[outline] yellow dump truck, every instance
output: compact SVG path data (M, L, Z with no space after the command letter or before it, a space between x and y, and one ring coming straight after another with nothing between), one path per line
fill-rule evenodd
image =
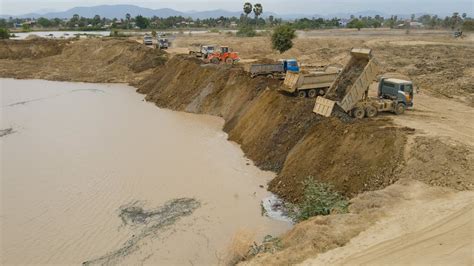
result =
M337 71L325 72L316 72L307 74L301 73L292 72L288 71L286 75L284 82L284 86L282 86L282 90L296 95L299 97L303 98L305 97L314 98L319 95L320 96L325 95L326 91L331 85L337 76Z

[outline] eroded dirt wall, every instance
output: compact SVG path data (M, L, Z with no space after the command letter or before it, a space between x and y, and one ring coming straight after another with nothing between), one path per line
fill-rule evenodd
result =
M388 119L366 120L346 124L334 118L323 118L312 113L314 100L297 98L278 92L280 82L263 78L252 79L242 70L237 67L203 65L199 60L182 56L176 56L163 67L156 69L150 77L136 84L139 92L147 94L146 99L155 103L159 106L176 110L217 115L223 117L226 121L224 129L229 135L229 139L240 144L246 155L262 169L275 171L280 174L270 184L270 190L291 201L298 201L301 197L303 187L300 183L308 176L334 184L337 189L347 195L352 196L362 191L380 189L396 181L395 171L403 162L403 150L406 139L404 129L388 126L392 123Z

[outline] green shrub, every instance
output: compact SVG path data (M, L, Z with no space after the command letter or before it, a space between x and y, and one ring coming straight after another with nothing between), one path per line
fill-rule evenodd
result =
M463 30L468 31L474 31L474 20L467 20L463 22L463 27L462 25Z
M255 30L252 26L248 25L242 25L241 27L240 25L238 32L237 30L236 36L241 37L255 37L257 34Z
M332 186L328 184L314 181L312 177L308 177L303 183L305 187L304 192L304 197L303 201L297 204L288 204L288 215L296 222L302 221L317 215L328 215L332 212L344 213L347 212L349 203L346 198L341 195L337 192L333 190Z
M208 32L211 33L220 33L219 29L215 28L210 29Z
M289 25L282 25L277 27L276 27L273 33L271 38L272 40L272 45L273 49L277 50L281 53L282 53L292 48L293 44L292 40L296 37L295 29L294 29Z
M8 39L10 38L10 34L9 30L4 28L0 28L0 39Z

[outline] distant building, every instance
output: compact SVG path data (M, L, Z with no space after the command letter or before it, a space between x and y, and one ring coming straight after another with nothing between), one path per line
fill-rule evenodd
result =
M418 22L411 22L409 23L411 28L423 28L424 26L422 23Z
M348 23L349 23L353 20L351 19L340 19L339 24L341 27L347 27Z

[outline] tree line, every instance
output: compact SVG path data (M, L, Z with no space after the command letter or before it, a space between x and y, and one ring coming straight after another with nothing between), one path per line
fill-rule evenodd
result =
M248 2L244 4L243 11L240 17L226 17L222 16L218 18L196 19L190 17L176 16L172 16L165 18L153 16L154 17L145 17L140 15L133 17L129 14L125 14L125 18L114 18L112 19L101 17L98 14L91 18L86 18L76 14L68 19L63 19L57 18L49 19L42 17L35 19L22 19L18 18L0 19L0 28L16 28L21 27L25 30L33 28L50 28L74 30L74 29L83 30L120 29L156 29L191 28L229 28L250 26L264 29L284 24L288 24L298 30L333 28L345 27L352 28L377 28L381 27L390 28L395 28L410 22L419 22L426 28L431 29L474 30L473 25L474 23L472 18L468 17L466 13L460 14L456 12L449 16L443 18L436 15L424 15L417 17L413 14L410 19L404 19L394 16L387 18L377 15L373 17L369 16L362 16L356 17L352 15L350 19L330 18L332 19L316 18L304 18L292 20L285 20L271 16L264 19L261 16L263 12L263 6L260 4L253 5ZM254 17L249 16L253 11Z

